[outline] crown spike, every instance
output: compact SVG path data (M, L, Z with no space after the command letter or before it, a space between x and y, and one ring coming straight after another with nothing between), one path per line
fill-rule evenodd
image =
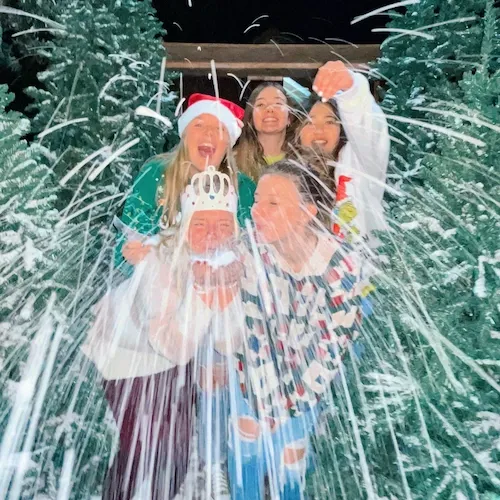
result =
M230 178L227 174L217 171L214 166L208 166L206 170L198 173L193 176L190 183L181 197L181 208L183 217L191 214L196 211L203 210L219 210L228 211L234 214L237 212L237 195L233 186Z

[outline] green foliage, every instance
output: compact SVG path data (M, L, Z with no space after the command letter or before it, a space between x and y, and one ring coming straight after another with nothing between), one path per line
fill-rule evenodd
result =
M390 86L382 105L389 115L423 121L421 125L407 125L389 118L389 122L407 134L406 138L393 128L391 133L404 144L393 144L389 182L398 194L387 195L387 217L391 230L381 236L383 243L374 317L366 323L364 342L367 350L356 371L351 363L347 391L337 389L334 399L337 412L328 425L328 434L316 443L323 457L311 487L344 498L485 499L500 493L500 362L500 248L499 174L498 167L500 108L498 99L500 88L498 21L500 16L492 0L457 2L423 0L389 23L391 28L419 30L434 37L430 40L410 34L386 41L377 69L398 86ZM462 21L428 29L423 26L473 16L475 21ZM426 129L426 123L445 128L449 133ZM356 425L359 430L359 446L355 438Z

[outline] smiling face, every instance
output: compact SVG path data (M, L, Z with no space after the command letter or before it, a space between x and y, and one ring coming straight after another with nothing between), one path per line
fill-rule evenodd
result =
M281 175L269 174L263 176L259 181L255 194L255 200L252 210L252 218L255 224L258 239L263 243L275 244L291 236L303 234L303 231L315 213L315 206L307 206L307 210L301 198L299 191L291 178Z
M263 89L256 98L253 109L253 125L258 134L279 134L284 132L289 122L289 114L286 96L277 87L269 86Z
M300 142L302 146L320 148L324 153L329 154L333 153L339 141L341 128L339 121L334 112L333 108L328 103L316 103L311 110L307 121L303 126L300 132Z
M189 248L194 254L199 255L212 254L215 250L224 248L234 237L236 229L234 215L229 212L221 210L205 210L194 212L191 218L188 231L187 240Z
M190 122L186 129L184 137L190 161L191 161L197 171L204 171L209 164L218 168L226 153L229 143L229 135L226 128L214 115L208 114L201 114Z

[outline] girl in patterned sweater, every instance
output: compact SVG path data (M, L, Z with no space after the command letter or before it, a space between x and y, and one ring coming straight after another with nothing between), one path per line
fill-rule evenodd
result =
M307 464L310 458L309 438L330 398L330 383L339 373L343 356L352 340L360 334L361 306L361 290L356 256L343 244L330 237L319 225L321 207L331 207L333 202L322 185L302 167L292 161L281 161L270 167L259 182L252 212L257 243L253 257L257 267L258 285L252 278L252 266L246 265L247 275L242 282L242 299L245 312L246 334L235 358L237 378L232 380L235 396L231 407L229 474L233 499L261 499L264 495L264 478L268 477L272 497L290 500L302 498Z

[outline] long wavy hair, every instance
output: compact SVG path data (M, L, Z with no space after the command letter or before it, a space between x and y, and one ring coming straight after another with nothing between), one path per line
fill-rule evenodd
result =
M284 142L282 149L286 155L289 151L289 144L293 143L295 136L295 130L298 122L297 117L297 104L291 97L286 94L285 90L281 84L274 82L264 82L256 87L251 94L246 105L243 121L244 125L241 136L235 149L235 155L238 166L241 171L257 182L263 170L266 166L263 149L258 139L258 134L254 126L253 118L253 114L255 103L260 93L267 87L273 87L279 90L286 97L286 101L289 113L290 124L287 128Z

